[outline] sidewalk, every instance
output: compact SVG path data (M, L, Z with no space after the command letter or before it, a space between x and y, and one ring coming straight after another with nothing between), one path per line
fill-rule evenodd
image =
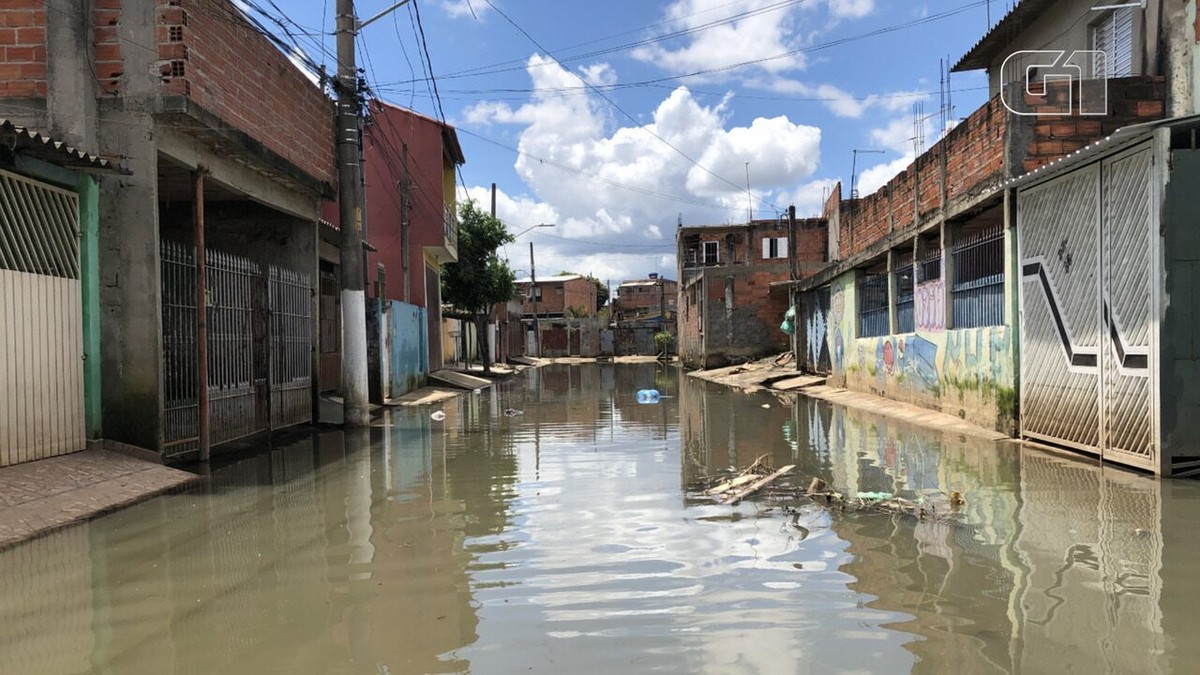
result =
M104 450L87 450L77 453L0 468L0 550L62 527L87 520L170 490L183 487L200 478L194 474Z
M689 376L725 385L745 392L768 391L780 394L797 394L811 397L885 416L896 418L915 425L970 437L994 441L1011 440L1008 436L1000 432L976 425L959 417L911 404L894 401L871 394L826 386L824 377L805 377L793 369L791 362L780 366L775 363L776 359L765 359L760 361L716 369L689 372Z

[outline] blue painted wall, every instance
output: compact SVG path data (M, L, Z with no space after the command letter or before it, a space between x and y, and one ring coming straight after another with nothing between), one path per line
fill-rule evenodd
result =
M397 301L392 301L389 313L389 327L391 342L391 359L390 372L392 383L392 394L397 397L421 387L425 385L428 372L428 337L426 333L426 309Z

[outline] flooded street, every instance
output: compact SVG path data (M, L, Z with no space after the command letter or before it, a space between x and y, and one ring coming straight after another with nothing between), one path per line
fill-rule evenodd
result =
M528 370L495 389L447 402L444 421L432 421L429 410L389 410L371 430L298 436L256 456L225 462L202 489L162 497L0 553L0 673L626 673L1187 672L1200 659L1200 570L1195 523L1200 522L1200 484L1150 479L1033 450L952 437L807 398L790 405L769 394L745 395L656 365L585 364ZM795 463L794 485L818 476L847 494L873 490L911 496L959 490L966 500L958 520L928 519L807 507L786 514L764 498L721 507L691 487L764 454L777 466ZM664 395L657 405L638 405L636 391L654 386Z

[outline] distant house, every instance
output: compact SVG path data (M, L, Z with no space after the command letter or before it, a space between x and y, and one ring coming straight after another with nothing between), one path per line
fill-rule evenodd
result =
M674 280L662 278L655 274L646 279L628 280L623 282L618 286L613 318L618 325L631 322L653 322L660 321L665 324L674 324L678 297L678 283Z
M564 275L535 279L525 278L516 280L516 285L522 300L522 316L526 318L559 318L571 316L589 317L595 314L597 297L595 284L587 278L580 275Z
M678 354L686 366L711 368L789 350L790 336L779 328L788 309L787 287L772 289L772 283L786 283L795 275L802 277L821 269L826 261L828 226L826 219L797 219L793 246L786 221L760 220L748 224L680 227L677 232L680 285L678 305Z

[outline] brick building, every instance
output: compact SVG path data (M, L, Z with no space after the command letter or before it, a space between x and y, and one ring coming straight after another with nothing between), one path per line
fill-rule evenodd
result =
M653 273L649 278L623 281L617 288L617 297L614 309L614 319L618 324L631 321L656 321L661 318L665 322L673 324L678 300L678 283L673 280L662 278Z
M1191 111L1190 63L1180 66L1178 45L1194 45L1197 37L1178 8L1123 6L1094 11L1091 2L1024 0L1011 9L953 68L959 72L987 68L993 96L874 194L843 200L839 184L826 204L831 266L793 285L802 302L797 361L810 371L828 373L831 383L972 418L1003 431L1014 432L1017 420L1015 320L1019 311L1014 179L1060 159L1127 125ZM1010 60L1033 48L1106 50L1108 71L1089 63L1087 80L1072 85L1052 78L1048 64L1042 64L1047 83L1025 92L1026 62L1014 67Z
M596 285L589 279L580 275L563 275L536 279L536 283L529 278L518 279L515 283L522 300L522 315L526 318L560 318L569 316L588 317L595 315L597 300Z
M196 453L202 425L211 430L211 444L309 420L313 406L313 344L316 339L317 227L322 200L334 197L333 102L228 0L9 0L0 9L0 115L106 157L118 157L128 176L102 178L99 185L98 284L102 418L93 435L145 448L170 459ZM197 307L203 297L208 324L223 327L208 336L208 378L199 372ZM198 267L207 267L207 293L197 293ZM198 236L204 236L203 257L195 254ZM198 401L203 390L209 399L207 411Z
M828 244L827 220L823 219L797 220L794 236L789 236L786 221L764 220L741 225L680 227L676 233L680 279L678 307L678 354L686 366L708 368L788 350L790 338L779 327L788 308L787 288L772 288L772 284L811 274L824 266Z

